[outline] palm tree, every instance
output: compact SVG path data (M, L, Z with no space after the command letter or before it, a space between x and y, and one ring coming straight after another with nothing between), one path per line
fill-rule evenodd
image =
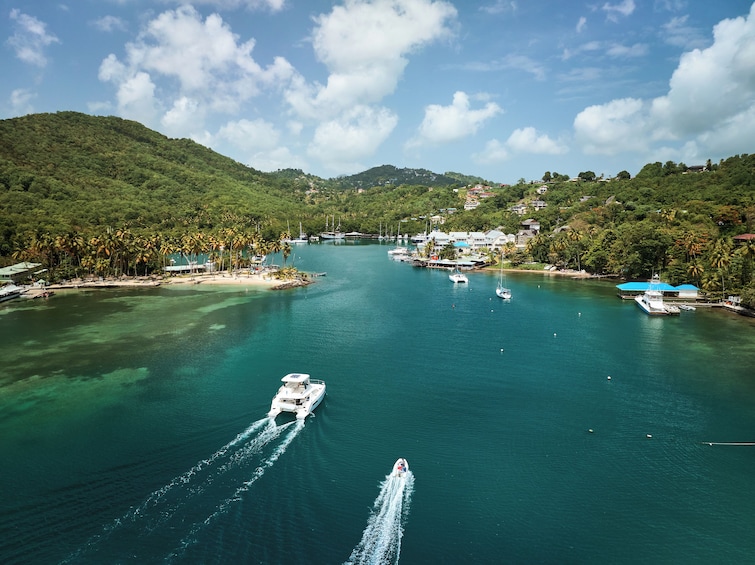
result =
M698 286L705 270L703 264L699 261L695 261L690 263L687 270L688 275L692 277Z
M710 264L717 269L721 276L722 298L723 300L725 297L725 274L727 269L731 262L731 252L732 248L731 243L727 238L721 238L715 241L710 254Z

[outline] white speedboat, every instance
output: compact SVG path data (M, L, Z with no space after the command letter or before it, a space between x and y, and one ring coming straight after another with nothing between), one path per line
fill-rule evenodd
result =
M272 401L268 416L274 418L282 412L294 413L297 419L304 419L319 405L325 396L326 386L323 381L311 379L309 374L297 373L289 373L280 380L284 383L280 388Z
M403 458L399 458L395 463L391 475L397 477L403 477L409 471L408 462Z
M461 272L457 269L452 272L449 276L449 279L454 283L468 283L468 279L466 275Z

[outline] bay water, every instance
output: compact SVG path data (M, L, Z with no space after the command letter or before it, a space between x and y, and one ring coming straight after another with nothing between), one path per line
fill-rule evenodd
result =
M277 292L250 286L169 285L151 289L60 292L48 300L15 301L0 305L0 563L287 563L330 564L350 562L467 563L745 563L755 554L755 499L751 492L755 446L713 446L713 442L755 442L755 323L725 312L702 309L663 319L646 317L633 303L618 300L614 283L537 274L508 274L514 298L506 303L495 296L497 272L470 274L468 285L450 283L447 271L420 269L388 259L386 244L363 243L300 245L288 261L305 271L328 273L308 287ZM283 374L300 371L327 382L327 396L314 415L302 423L280 415L274 424L264 417ZM398 457L408 459L411 485L400 491L388 475Z

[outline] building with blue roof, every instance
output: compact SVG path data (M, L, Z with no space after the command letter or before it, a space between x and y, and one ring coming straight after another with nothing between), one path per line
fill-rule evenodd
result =
M621 296L633 296L645 293L652 284L654 289L662 291L665 297L675 297L696 300L698 297L699 288L691 284L686 284L675 286L665 283L653 283L650 281L633 281L615 285L619 291Z

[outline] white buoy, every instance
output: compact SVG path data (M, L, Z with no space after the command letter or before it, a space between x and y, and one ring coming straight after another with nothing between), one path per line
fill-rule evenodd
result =
M555 338L557 335L557 333L552 334L554 335Z
M594 433L594 430L593 429L589 429L588 432L590 433Z
M652 435L651 434L647 434L646 437L648 438L652 438Z
M607 376L607 380L611 380L611 376L609 376L611 375Z

